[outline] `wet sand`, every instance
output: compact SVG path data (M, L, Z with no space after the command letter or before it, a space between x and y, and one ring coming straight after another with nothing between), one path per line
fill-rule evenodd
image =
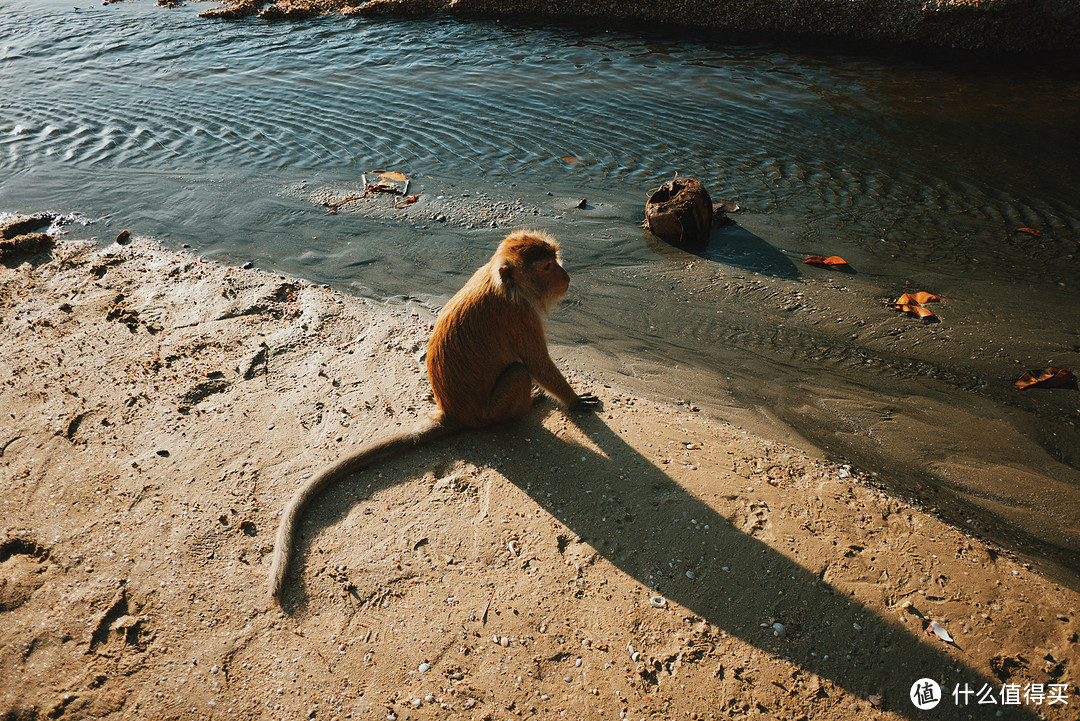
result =
M571 384L603 399L599 414L566 413L549 403L507 428L457 436L348 479L313 504L281 610L267 598L265 586L278 512L303 477L367 439L417 418L431 403L421 360L432 318L421 312L379 306L286 276L224 266L137 239L104 247L58 238L55 246L19 244L1 260L0 467L4 492L0 547L0 713L6 718L742 718L756 715L787 719L922 718L907 696L918 678L931 677L944 687L943 712L963 718L1076 718L1080 593L1053 583L1022 562L880 489L857 469L827 461L819 451L759 435L694 407L655 402L614 373L589 372L568 349L553 349ZM982 689L994 690L998 704L977 704ZM1017 703L999 703L1016 688Z

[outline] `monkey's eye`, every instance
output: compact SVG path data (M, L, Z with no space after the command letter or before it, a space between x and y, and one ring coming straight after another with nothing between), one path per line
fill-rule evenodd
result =
M546 273L547 272L551 270L553 266L553 262L549 261L544 265L543 269Z

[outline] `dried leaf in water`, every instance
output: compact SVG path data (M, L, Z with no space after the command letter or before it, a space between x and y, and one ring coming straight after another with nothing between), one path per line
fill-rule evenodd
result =
M1016 387L1021 390L1031 387L1058 388L1067 386L1075 382L1075 378L1070 369L1051 367L1044 370L1032 370L1025 373L1015 383Z
M910 299L908 303L896 303L894 307L900 311L914 315L922 319L936 319L936 316L928 309L910 302ZM901 299L910 298L906 293Z
M374 174L378 176L380 180L392 183L395 182L404 182L408 180L407 176L399 172L393 171L374 171Z
M929 319L937 320L936 316L928 309L922 306L922 304L932 302L940 302L940 297L931 293L921 291L913 294L905 293L895 301L894 306L897 310L914 315L922 319Z
M838 256L822 257L824 256L811 256L802 261L806 264L816 265L824 267L835 267L847 265L847 262L842 258Z
M930 293L921 291L913 294L905 293L894 302L901 305L911 305L916 304L920 305L931 302L940 302L940 297Z
M369 171L362 174L364 185L364 197L369 193L380 193L384 192L399 195L406 195L410 184L408 177L400 172L378 170L376 171Z
M573 156L566 156L562 158L562 161L568 164L571 164L583 162L581 159Z
M399 202L395 204L394 208L402 208L406 206L416 202L420 196L418 195L412 195Z
M1032 228L1026 227L1016 228L1016 232L1021 232L1029 234L1033 236L1038 237L1042 235L1041 231Z

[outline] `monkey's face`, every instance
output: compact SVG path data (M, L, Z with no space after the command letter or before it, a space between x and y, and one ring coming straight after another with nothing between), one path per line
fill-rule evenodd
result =
M536 275L539 280L543 298L547 301L549 306L563 297L568 290L570 279L568 274L555 258L550 258L537 263L535 270Z

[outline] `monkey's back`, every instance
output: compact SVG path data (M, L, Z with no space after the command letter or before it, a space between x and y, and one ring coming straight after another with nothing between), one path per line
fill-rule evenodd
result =
M496 384L508 367L517 362L523 362L532 345L538 342L544 344L544 330L535 312L527 306L508 297L492 282L490 266L483 266L444 307L436 323L427 349L427 370L435 399L447 425L465 427L482 427L503 419L490 417L488 403Z

